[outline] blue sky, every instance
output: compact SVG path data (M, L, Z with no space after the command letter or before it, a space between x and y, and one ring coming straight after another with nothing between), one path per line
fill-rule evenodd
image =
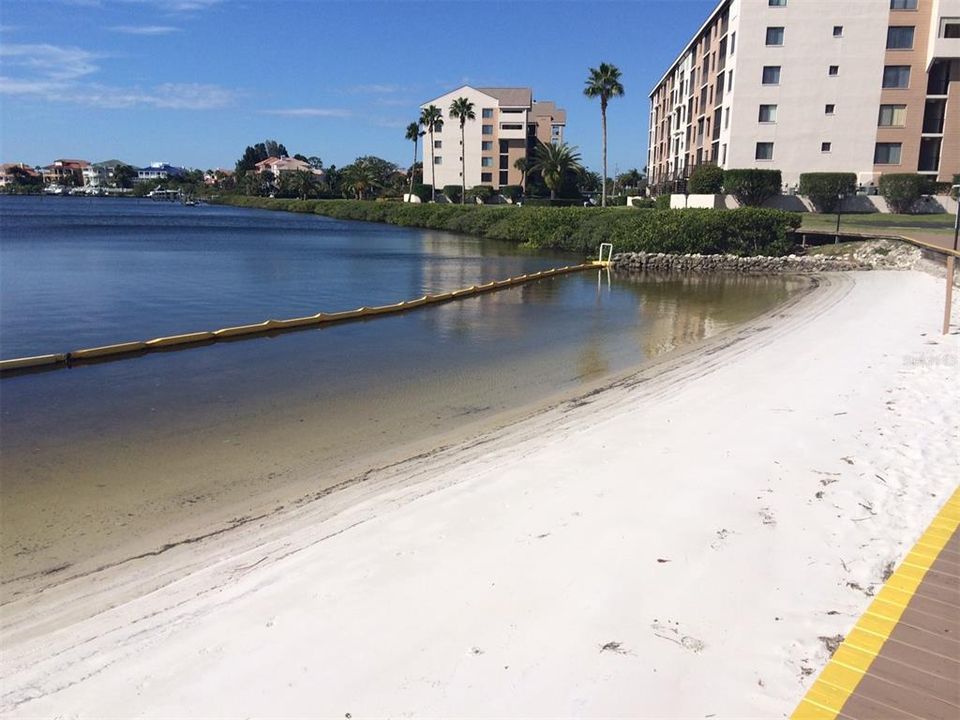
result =
M45 164L61 156L97 161L114 157L140 166L157 160L196 168L231 167L247 145L270 137L284 143L290 152L321 156L325 164L343 166L359 155L374 154L407 167L412 157L411 144L403 139L404 126L417 118L419 104L463 84L532 86L537 99L554 100L568 111L567 141L579 147L586 166L600 169L600 104L581 95L588 68L604 61L620 66L627 95L611 103L609 114L609 171L645 166L649 90L716 3L712 0L561 1L371 0L2 0L0 7L0 161Z

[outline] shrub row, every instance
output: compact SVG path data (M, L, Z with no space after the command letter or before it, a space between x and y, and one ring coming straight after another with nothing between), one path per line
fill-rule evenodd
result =
M535 248L548 248L595 256L600 243L612 242L617 252L646 252L754 255L781 255L789 253L793 244L790 231L800 226L800 214L767 209L745 208L734 210L642 210L628 211L610 208L485 206L473 205L382 203L342 200L295 200L232 196L219 198L218 202L237 206L318 214L338 219L378 222L454 232L518 243Z

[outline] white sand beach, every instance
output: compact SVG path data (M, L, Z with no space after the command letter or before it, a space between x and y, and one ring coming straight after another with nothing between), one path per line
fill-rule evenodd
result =
M918 271L828 274L817 290L731 333L666 358L602 390L371 474L365 481L288 511L270 524L247 523L235 531L56 586L3 608L1 709L6 717L559 717L774 718L788 716L828 657L826 639L848 631L890 567L904 555L960 479L960 334L939 335L943 281Z

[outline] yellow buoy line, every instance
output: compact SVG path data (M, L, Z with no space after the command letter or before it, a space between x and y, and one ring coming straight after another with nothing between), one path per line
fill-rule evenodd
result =
M149 340L126 342L66 352L0 360L0 373L6 373L44 369L64 368L72 365L126 358L160 350L184 349L221 340L249 337L282 331L345 322L398 313L421 307L439 304L550 277L609 265L609 262L594 261L578 265L549 269L443 293L427 295L411 300L383 306L365 307L334 313L319 312L313 315L282 320L272 320L209 331L203 331L160 337Z

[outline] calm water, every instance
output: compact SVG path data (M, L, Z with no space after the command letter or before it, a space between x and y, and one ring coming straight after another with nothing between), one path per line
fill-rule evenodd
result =
M195 533L194 514L208 529L257 503L279 503L338 481L360 458L414 443L634 367L650 357L724 330L770 309L804 286L805 281L776 278L700 277L619 277L591 271L547 280L419 311L362 322L156 354L123 361L0 379L2 578L8 588L50 567L81 568L155 547L174 534ZM263 211L99 199L0 198L0 356L13 357L406 299L575 261L572 257L524 254L514 246L440 233Z

